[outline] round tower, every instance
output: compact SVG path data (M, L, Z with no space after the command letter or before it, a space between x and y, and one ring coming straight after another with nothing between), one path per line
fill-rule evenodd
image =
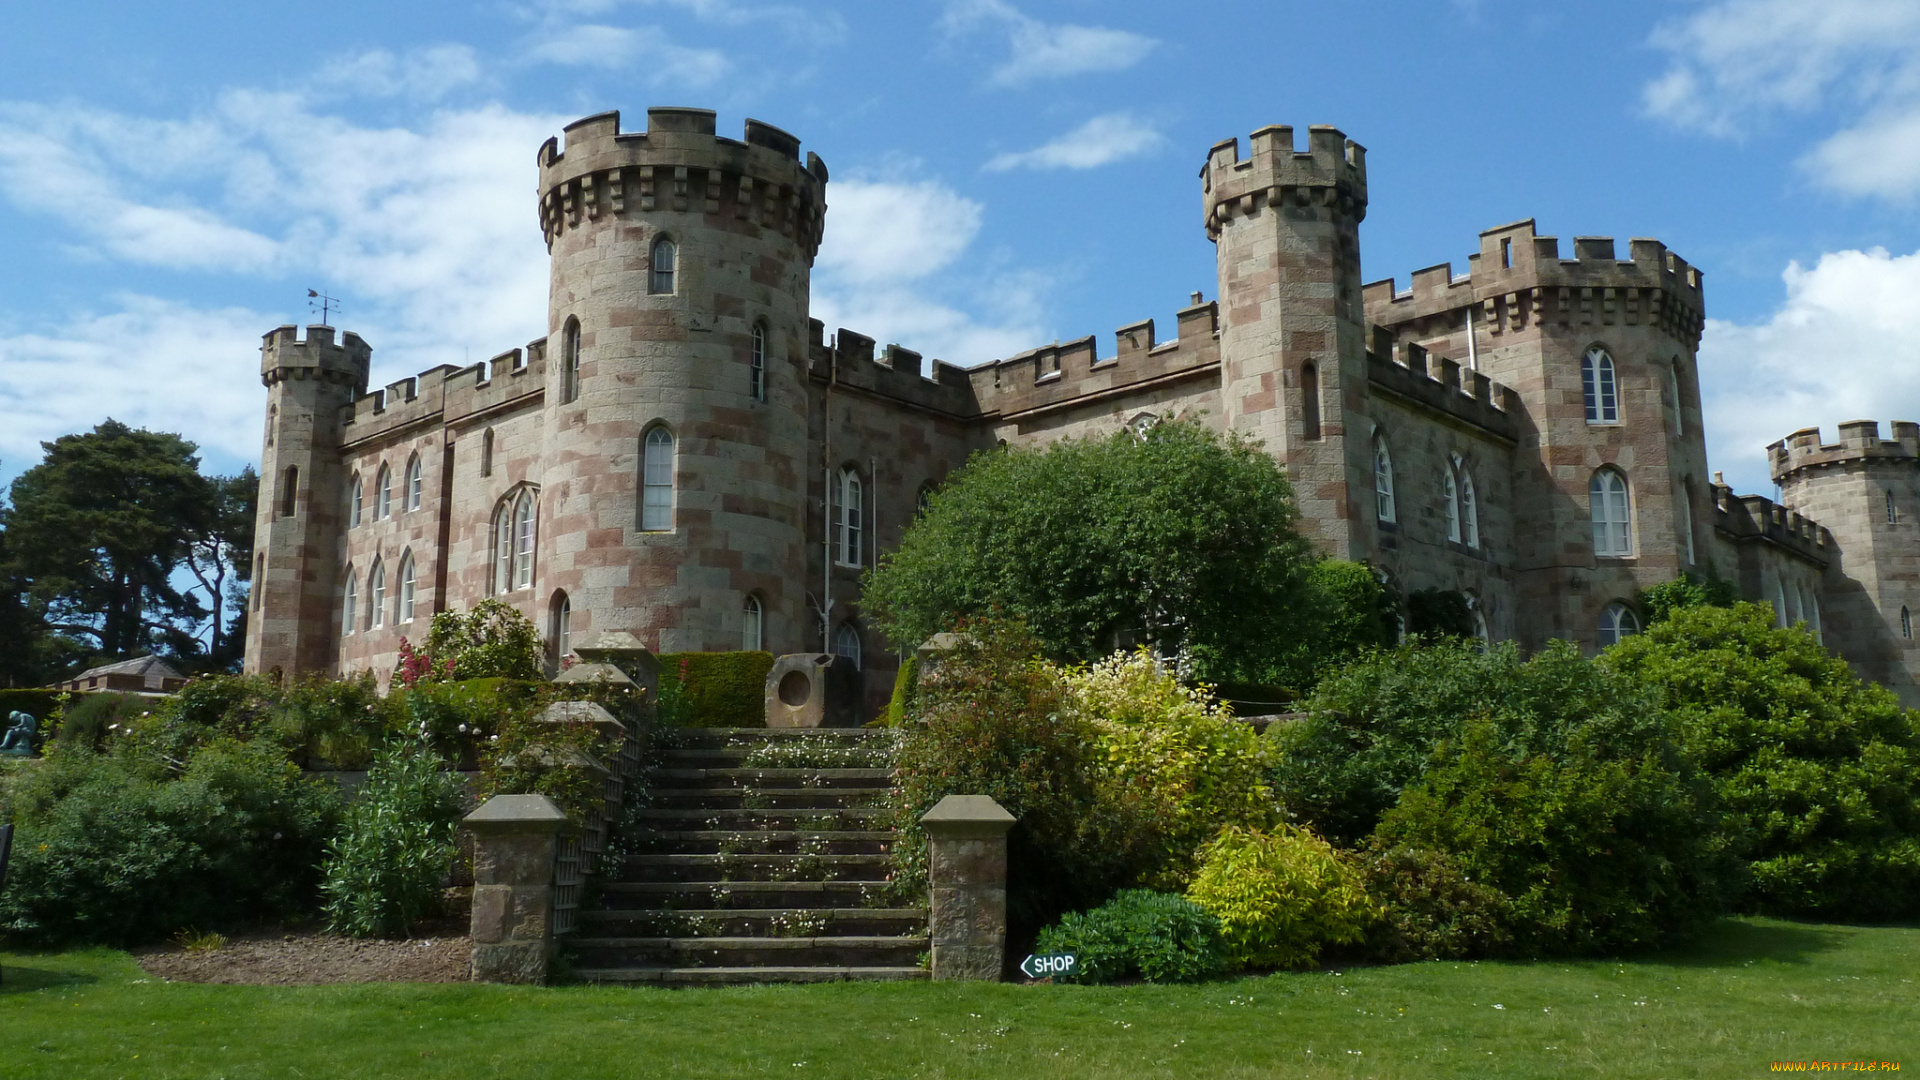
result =
M338 545L344 524L344 492L338 450L343 412L367 387L371 349L356 333L346 332L337 343L332 326L311 325L302 341L295 326L283 325L263 336L261 378L269 393L268 417L264 435L245 654L245 671L256 673L278 670L286 674L328 670L338 638L335 604Z
M1372 469L1366 437L1347 439L1366 389L1365 319L1361 293L1358 227L1367 210L1365 149L1330 126L1311 126L1307 152L1295 151L1292 127L1271 125L1252 134L1248 159L1240 159L1237 138L1214 145L1202 172L1204 225L1217 250L1222 408L1228 428L1260 441L1289 468L1303 526L1323 549L1338 557L1359 557L1365 538L1353 532L1356 521L1372 523L1372 514L1351 512L1347 492L1370 490Z
M803 606L807 473L806 365L810 269L822 234L827 169L815 154L800 161L798 138L750 119L741 141L716 136L713 111L655 107L644 133L622 133L614 111L579 120L539 150L539 214L551 258L545 450L538 506L540 564L528 614L553 637L627 629L658 651L741 649L757 624L763 646L777 652L802 648L812 625Z

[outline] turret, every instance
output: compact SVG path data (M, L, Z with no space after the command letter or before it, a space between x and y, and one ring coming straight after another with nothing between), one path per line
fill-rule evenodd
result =
M348 332L337 342L332 326L308 326L305 340L288 324L263 335L261 377L269 396L263 451L245 661L247 671L291 674L327 669L338 634L335 605L337 546L344 524L344 497L338 452L343 414L367 386L371 348L356 334Z
M1351 508L1351 493L1370 486L1371 465L1364 431L1354 432L1366 388L1366 345L1360 286L1358 226L1367 209L1365 149L1332 127L1309 128L1307 151L1295 150L1292 127L1272 126L1253 133L1249 158L1241 160L1237 138L1214 145L1202 170L1204 226L1217 246L1222 407L1227 427L1260 441L1289 467L1305 527L1328 553L1355 558L1367 538L1356 532L1374 519Z

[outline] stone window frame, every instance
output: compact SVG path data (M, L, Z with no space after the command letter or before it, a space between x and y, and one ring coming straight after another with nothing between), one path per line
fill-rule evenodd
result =
M398 565L396 577L394 626L410 624L414 620L417 595L417 569L413 555L409 549L404 551Z
M298 508L298 492L299 470L298 465L288 465L282 472L279 496L279 517L288 518L295 516Z
M1604 344L1594 343L1587 348L1581 357L1581 374L1585 422L1594 426L1611 426L1620 424L1620 398L1617 364Z
M348 506L349 528L359 528L363 520L364 487L361 475L357 471L351 475L348 493Z
M376 556L369 571L368 582L368 596L366 629L370 631L383 628L386 626L384 607L387 595L385 565L383 560Z
M1913 639L1912 618L1908 607L1902 606L1899 617L1899 626L1902 639Z
M570 596L564 589L556 589L549 601L549 642L552 649L553 662L557 667L571 651L571 619L572 613Z
M1690 478L1682 477L1678 489L1678 518L1684 557L1688 566L1698 565L1693 509L1692 483Z
M1620 559L1633 558L1637 550L1634 526L1633 487L1625 471L1611 463L1593 470L1589 483L1589 515L1593 528L1593 547L1596 558ZM1619 496L1620 519L1616 520L1610 513L1605 517L1600 516L1601 506L1611 511L1613 495ZM1617 491L1606 489L1607 477L1619 485ZM1616 526L1620 529L1618 536L1601 531Z
M532 587L538 539L537 489L532 484L522 483L511 489L501 497L491 518L489 595L504 595Z
M359 580L356 568L349 562L345 572L342 606L342 637L350 637L356 632L357 608L356 602Z
M1885 513L1886 523L1890 525L1897 525L1901 523L1901 518L1897 504L1895 493L1892 488L1885 488L1884 493Z
M480 473L481 477L488 477L492 475L495 443L495 436L494 429L490 427L485 429L482 436L481 451Z
M422 504L424 483L423 466L419 453L415 451L410 456L404 479L403 512L411 512L419 510Z
M1379 524L1397 524L1397 515L1394 487L1394 476L1390 450L1384 434L1376 431L1373 437L1373 467L1376 520Z
M676 295L678 263L678 246L670 234L662 233L655 238L649 248L648 275L648 294L653 295ZM663 270L661 254L665 252L665 265Z
M765 603L756 592L749 591L744 595L742 603L742 650L747 651L763 651L765 646Z
M749 354L749 388L751 399L762 403L767 400L766 369L766 350L768 330L765 320L755 320L750 329Z
M1323 437L1323 423L1319 373L1315 364L1310 361L1301 365L1299 379L1301 391L1302 427L1304 441L1320 441Z
M865 490L864 481L856 464L847 462L836 472L832 496L833 518L833 558L836 566L847 568L859 568L864 566L864 534Z
M561 333L561 404L571 404L578 400L580 390L581 340L581 328L579 318L570 315L563 326Z
M389 519L392 515L391 482L391 470L383 461L376 474L375 491L375 510L374 517L376 521Z
M640 494L636 525L637 531L649 533L672 533L675 529L677 513L678 440L673 430L666 422L657 420L647 425L640 438Z
M855 619L848 619L841 622L836 628L829 652L837 656L843 656L851 660L856 671L864 670L864 650L861 632Z
M1623 599L1615 599L1602 608L1598 628L1598 644L1603 648L1640 633L1642 629L1639 617L1630 604Z

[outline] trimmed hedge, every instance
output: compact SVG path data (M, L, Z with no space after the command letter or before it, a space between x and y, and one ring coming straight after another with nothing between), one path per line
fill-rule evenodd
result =
M0 728L4 727L5 718L13 712L18 711L29 713L39 722L40 732L45 732L48 720L57 705L58 691L34 689L0 689ZM84 695L74 694L76 700Z
M765 682L774 662L773 654L763 651L735 651L731 652L694 652L660 655L661 717L662 724L692 727L734 727L750 728L765 727Z

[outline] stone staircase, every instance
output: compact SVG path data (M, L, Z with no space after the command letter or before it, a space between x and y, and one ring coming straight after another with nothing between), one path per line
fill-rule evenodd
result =
M927 910L886 906L887 848L894 836L885 823L890 733L842 729L686 729L675 732L647 777L648 808L636 813L648 827L644 850L608 871L596 906L581 911L579 929L567 942L578 978L593 982L674 985L926 978Z

